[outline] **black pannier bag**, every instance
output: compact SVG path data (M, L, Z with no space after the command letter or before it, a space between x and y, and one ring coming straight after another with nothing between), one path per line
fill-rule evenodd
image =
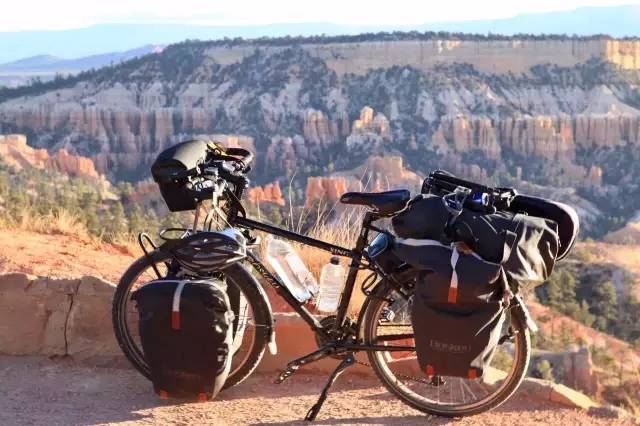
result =
M422 190L423 194L432 194L440 197L452 192L458 187L463 187L471 190L472 194L483 193L488 194L493 211L486 211L481 213L523 214L528 216L541 218L556 222L559 245L556 260L563 259L569 252L575 243L579 229L579 218L575 210L566 204L538 197L520 194L512 188L493 188L473 182L461 179L447 172L440 170L436 170L430 174L423 184Z
M463 254L453 247L433 240L397 239L394 250L398 256L419 270L412 306L412 320L417 356L421 370L428 376L453 376L473 379L482 377L492 358L500 338L505 317L502 299L503 289L501 278L501 265L488 262L473 254Z
M523 213L528 215L547 219L556 222L558 227L559 246L557 260L563 259L569 252L572 248L576 240L579 230L579 218L575 209L563 203L553 201L533 196L519 194L514 197L509 206L509 211L516 213Z
M548 219L507 212L499 212L492 214L483 214L464 209L453 224L455 240L464 242L476 253L486 261L502 263L509 285L515 289L522 285L538 285L545 281L553 270L559 250L558 226L556 222Z
M411 200L407 208L396 215L392 219L392 224L395 235L404 238L427 239L440 240L445 236L444 231L449 220L450 214L445 205L442 198L436 195L422 194Z
M494 352L499 340L505 316L503 305L511 290L518 292L521 284L540 284L550 275L557 259L565 256L571 248L575 240L579 224L577 215L571 207L540 198L518 195L515 190L507 188L491 188L436 171L425 182L423 194L413 199L407 208L392 219L393 230L397 236L393 252L396 256L406 262L418 271L412 310L412 321L419 365L427 375L455 376L472 378L481 377ZM488 199L488 203L477 206L465 202L462 208L453 209L442 197L458 192L460 186L469 189L467 199ZM469 254L461 254L454 248L457 242L463 242L473 251Z
M227 377L231 366L233 322L234 318L226 291L226 285L218 280L187 280L166 278L150 282L139 289L132 296L139 312L139 331L145 358L150 367L152 380L155 392L162 398L171 397L188 399L207 400L214 398L222 388Z
M191 195L188 185L188 176L196 171L198 166L203 163L206 159L208 148L207 142L199 140L191 140L174 145L159 154L152 166L151 170L154 181L158 184L161 194L165 201L170 211L175 212L195 209L197 200Z

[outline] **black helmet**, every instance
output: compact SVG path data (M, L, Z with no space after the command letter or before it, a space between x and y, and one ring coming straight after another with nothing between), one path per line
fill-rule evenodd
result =
M217 232L198 232L183 238L167 239L163 246L185 269L198 274L209 274L223 269L239 261L243 260L246 256L246 239L240 232L232 228Z

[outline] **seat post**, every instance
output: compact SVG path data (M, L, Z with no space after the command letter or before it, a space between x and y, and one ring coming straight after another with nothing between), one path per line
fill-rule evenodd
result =
M368 242L369 227L371 224L378 216L374 213L369 211L365 213L362 223L362 227L354 250L354 254L350 263L345 285L340 301L337 314L337 320L335 324L335 328L338 329L343 326L351 299L357 276L359 269L362 253Z
M356 250L359 252L363 250L366 247L368 240L369 227L374 220L377 219L377 215L373 212L367 211L364 216L362 223L362 225L358 239L356 243Z

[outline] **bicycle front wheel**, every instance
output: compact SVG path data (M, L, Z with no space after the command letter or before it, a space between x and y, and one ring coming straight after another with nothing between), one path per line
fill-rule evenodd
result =
M269 336L269 308L259 290L259 285L247 269L240 264L236 264L225 269L224 276L228 287L233 286L241 295L242 303L234 321L234 340L231 370L224 386L225 389L239 384L253 372L262 358ZM171 260L169 256L158 251L154 251L147 256L141 257L129 267L120 280L115 292L112 309L112 320L116 338L125 355L137 370L146 377L151 379L150 367L146 361L139 334L138 313L131 296L134 292L149 282L167 275L168 265Z
M405 403L418 410L430 414L448 417L468 416L491 410L504 402L515 392L525 375L527 368L531 349L529 331L519 315L509 315L510 321L506 321L501 335L509 333L512 337L498 346L490 364L482 378L471 379L456 377L439 377L429 378L419 370L416 352L378 351L368 351L367 355L375 373L387 389ZM410 317L411 298L407 300L386 286L382 286L365 301L362 331L365 344L393 346L415 346Z

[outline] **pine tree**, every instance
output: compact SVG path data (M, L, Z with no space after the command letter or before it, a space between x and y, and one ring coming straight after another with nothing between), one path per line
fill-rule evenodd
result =
M129 232L134 235L144 231L146 226L146 222L143 211L139 205L135 204L128 214L129 220Z
M576 299L576 282L574 277L567 271L562 271L560 274L551 276L547 283L547 294L549 306L560 312L573 316L577 314L580 309Z
M593 298L592 311L596 317L595 325L599 330L608 331L608 329L616 321L618 310L618 304L615 286L609 281L608 281L595 288Z
M575 312L574 319L590 327L592 326L596 319L594 315L590 311L589 305L586 300L582 300L579 306L579 309Z
M118 200L110 206L109 211L109 219L106 224L106 228L107 232L112 238L123 234L127 232L128 228L125 214L124 209L122 205Z

